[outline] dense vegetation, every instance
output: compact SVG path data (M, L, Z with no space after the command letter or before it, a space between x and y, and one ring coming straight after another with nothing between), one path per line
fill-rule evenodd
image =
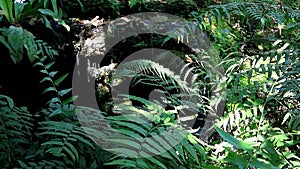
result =
M0 47L2 54L0 65L0 168L161 168L237 168L241 169L252 168L268 169L273 168L300 168L300 59L299 55L300 37L300 2L288 0L279 1L225 0L219 1L169 0L165 1L131 0L126 1L100 0L87 1L83 0L26 0L20 3L9 0L0 0ZM139 50L149 47L164 47L171 51L177 51L178 57L186 61L186 69L180 71L180 76L175 76L173 71L163 67L158 63L147 60L142 60L128 63L117 69L106 70L97 74L95 91L98 100L99 110L91 107L74 107L77 96L72 94L72 75L75 64L86 40L97 36L95 32L100 26L109 24L110 20L130 14L147 11L164 12L179 16L191 23L181 32L174 33L171 37L151 35L136 35L123 41L114 48L113 53L109 53L109 59L117 63L122 61L121 56L131 54L126 52ZM201 139L201 130L192 133L182 123L176 114L181 112L182 108L201 113L203 120L216 111L214 107L216 100L225 105L221 117L212 122L214 132L209 138ZM219 59L217 64L208 64L180 43L186 41L194 26L206 33L213 46L200 55L208 57L217 54ZM146 73L136 77L131 89L135 95L123 96L125 101L112 105L111 87L114 79L133 77L133 70ZM164 88L165 100L172 108L166 110L161 102L150 101L135 91L141 83L145 85ZM178 90L187 92L187 97L197 98L197 102L191 102L178 99ZM101 142L108 142L114 146L104 148L95 143L95 139ZM110 134L116 131L126 136L121 139L115 138ZM186 77L192 74L192 87L185 83ZM113 129L97 130L98 126L111 125ZM207 91L214 88L220 89L220 96ZM223 70L221 74L211 71L221 66ZM133 107L128 101L138 104ZM81 115L81 111L91 113ZM112 111L116 105L118 111ZM81 57L81 62L87 62Z

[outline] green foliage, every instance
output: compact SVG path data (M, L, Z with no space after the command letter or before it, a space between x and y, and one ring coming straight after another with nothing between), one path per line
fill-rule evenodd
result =
M30 61L33 62L42 51L43 53L43 43L39 44L39 42L32 33L28 31L22 27L25 23L33 25L37 22L42 21L48 29L52 29L50 21L46 16L50 16L52 20L57 21L57 23L65 27L69 32L70 28L64 21L63 18L65 16L61 8L58 8L56 0L51 0L52 10L48 8L48 1L38 1L36 5L34 2L36 1L31 1L28 3L14 3L10 0L5 0L0 2L0 7L2 10L1 14L3 14L8 22L10 28L1 28L0 42L9 50L10 54L12 60L16 63L20 62L24 55L27 55ZM2 23L6 21L1 20ZM49 56L53 55L51 52ZM25 48L26 52L23 52Z
M34 35L30 32L26 30L21 27L10 26L7 30L7 28L1 28L0 30L2 33L1 37L0 35L0 40L2 44L4 44L5 47L9 49L11 59L16 63L20 62L22 58L25 54L29 57L27 58L32 62L35 60L38 54L38 47L35 41L35 39ZM26 52L26 54L24 51L25 48Z
M82 128L76 123L73 124L69 122L59 121L54 121L47 118L43 121L39 121L39 130L35 129L33 115L23 107L19 108L14 106L14 102L10 98L1 94L0 117L1 126L0 131L1 131L0 138L1 136L0 156L1 168L5 168L20 167L24 168L35 167L53 167L72 168L76 166L80 168L95 168L102 165L110 155L106 153L98 147L86 135Z
M162 106L141 98L132 96L128 97L134 99L143 103L147 109L135 108L125 103L118 104L119 109L116 113L121 115L113 116L109 116L105 117L105 113L94 110L87 110L92 111L96 113L90 113L93 117L83 122L86 130L92 138L99 140L106 149L116 154L104 165L117 165L117 168L187 168L200 168L205 159L205 153L203 148L199 143L197 138L180 127L176 121L174 113L169 112L164 110ZM108 125L111 127L99 127L100 126L105 126ZM103 123L104 121L108 124Z
M62 160L67 164L73 164L78 162L80 157L80 152L85 151L81 149L79 145L83 144L87 146L86 149L93 151L95 145L86 137L86 133L79 127L70 123L53 121L48 120L50 121L41 122L41 130L43 130L44 131L40 133L40 136L47 137L50 141L46 141L41 144L41 148L46 152L44 153L49 153L55 157L61 157L65 160Z
M44 76L40 82L42 84L49 84L50 86L45 88L44 93L52 92L56 95L50 99L47 106L37 113L34 116L23 108L14 107L14 103L9 97L1 95L0 110L1 114L0 118L1 126L1 143L0 152L6 152L1 154L1 168L22 167L22 168L37 167L54 167L71 168L75 167L84 168L95 168L105 163L110 155L104 151L87 137L86 132L80 127L75 115L75 111L72 102L75 98L73 97L68 98L63 97L71 91L71 89L66 89L58 90L59 86L64 79L68 76L66 75L57 76L58 71L50 71L55 62L51 62L47 64L49 58L58 54L48 44L39 40L35 40L40 51L41 58L37 58L33 67L39 67L41 72ZM41 120L33 122L36 119Z
M4 0L0 2L0 9L2 9L2 12L0 14L3 14L8 22L11 24L18 26L22 25L25 23L35 24L31 22L35 22L39 20L42 20L46 26L50 29L52 29L49 19L46 17L48 16L59 24L63 26L70 32L70 28L63 20L66 16L62 9L58 7L57 2L56 0L51 0L51 7L54 9L50 9L49 1L47 0L41 0L37 1L37 2L33 0L29 2L25 3L20 3L14 2L10 0Z
M65 16L55 0L39 0L24 4L15 3L5 0L0 2L1 14L6 20L2 19L1 23L9 22L10 28L1 28L0 42L9 50L12 60L17 64L26 54L35 67L39 69L43 76L40 82L45 88L42 94L53 94L43 109L38 112L28 112L25 107L15 107L12 99L0 94L0 168L101 168L105 165L120 168L186 168L259 168L264 169L275 168L300 168L300 144L299 91L300 82L299 75L300 70L299 57L299 31L300 13L295 4L289 6L275 2L235 1L231 3L216 5L192 13L192 20L204 31L211 35L211 39L220 52L225 70L225 84L227 88L226 109L224 115L216 124L216 133L209 143L204 143L187 131L177 116L184 107L195 112L211 112L210 98L200 95L212 88L210 79L215 77L213 70L217 65L201 62L201 58L190 55L194 65L187 63L178 76L160 64L147 60L134 61L123 65L113 73L120 83L126 78L133 78L133 84L141 83L164 87L166 98L162 99L166 103L173 102L177 111L166 111L160 102L155 103L135 96L125 96L118 102L115 116L108 116L107 113L86 108L82 110L94 111L93 118L75 116L74 97L67 97L71 89L61 89L61 84L68 75L53 70L54 61L50 59L59 54L48 44L35 38L32 33L19 26L23 23L37 18L51 28L48 16L68 28L62 20ZM190 100L181 102L176 95L168 95L167 91L175 88L185 91ZM172 38L183 42L192 29L187 26L182 32L173 32ZM116 154L108 153L95 144L91 138L113 145L108 150ZM139 5L148 5L146 1L131 1L129 5L133 8ZM138 108L131 106L129 100L141 102L143 106ZM82 128L78 121L79 117L88 119L80 123L88 123L89 127ZM111 127L99 130L99 125L105 120ZM194 73L191 85L185 82L190 73ZM201 102L194 103L192 97L198 98ZM124 134L122 138L116 137L115 133ZM211 56L210 50L204 57ZM137 70L142 76L135 76ZM110 0L108 4L117 2ZM210 62L216 62L213 57ZM166 57L163 53L160 58ZM212 67L207 69L204 65Z
M14 103L12 99L4 95L0 95L0 139L0 168L7 168L12 165L18 160L27 155L27 151L23 148L30 146L32 142L32 134L31 134L33 127L33 118L31 113L27 111L25 107L15 107Z
M299 147L297 146L299 138L299 56L299 46L297 42L300 37L298 32L299 14L299 9L284 5L274 5L275 2L270 3L262 2L249 2L239 1L230 3L212 6L200 12L193 13L194 19L200 28L212 35L212 39L220 51L221 57L224 58L225 75L227 79L227 94L226 111L224 117L218 122L216 130L225 141L217 139L213 142L213 147L208 148L209 159L209 163L220 168L225 168L229 166L233 168L295 168L299 167ZM241 145L246 145L252 149L246 149Z
M13 12L13 1L9 0L4 0L0 2L0 8L4 11L0 11L3 12L3 13L8 21L12 23L14 21Z

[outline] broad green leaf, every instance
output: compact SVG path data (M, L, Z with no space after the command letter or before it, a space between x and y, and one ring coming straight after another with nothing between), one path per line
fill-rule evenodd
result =
M12 0L1 0L0 3L0 7L4 12L7 19L10 23L13 23L14 22L13 9L13 4L14 4Z
M14 3L14 14L16 21L20 21L22 14L23 11L25 6L28 4L25 3Z
M58 14L58 11L57 0L51 0L52 6L53 9L55 14Z
M72 102L78 98L78 96L73 96L69 97L69 98L62 101L62 103L63 105L68 104Z
M235 152L229 152L229 153L225 159L225 161L227 161L237 166L238 166L239 169L245 169L248 165L249 158L248 160L246 157L246 159L242 156L238 154Z
M38 9L39 12L43 14L51 16L53 18L60 19L59 15L58 15L49 9Z
M254 159L252 162L251 161L249 166L252 167L264 169L279 169L281 168L271 165L273 164L268 164L263 161L258 159Z
M231 135L225 132L221 129L219 127L215 126L215 128L216 130L223 139L232 145L237 149L243 149L248 151L252 151L254 149L252 148L244 143L244 142L238 140Z

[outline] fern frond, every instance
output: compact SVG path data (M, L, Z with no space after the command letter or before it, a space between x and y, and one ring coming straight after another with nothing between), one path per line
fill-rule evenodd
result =
M235 2L231 3L210 6L209 10L199 15L195 15L194 18L200 28L206 28L207 22L202 18L207 18L209 21L209 25L211 26L214 20L217 24L221 21L224 22L228 21L230 23L231 18L237 18L245 24L251 25L251 23L256 22L260 23L261 21L261 26L274 24L274 22L279 25L282 24L287 24L288 22L292 22L292 19L299 20L299 10L295 10L286 6L282 9L278 8L278 6L262 2ZM207 29L202 29L205 30Z
M44 148L46 153L49 153L56 157L62 157L71 161L75 162L79 160L80 156L80 152L78 151L80 148L78 143L81 143L93 149L94 149L94 145L89 139L86 135L82 128L79 127L69 123L63 122L49 121L45 121L40 123L42 127L41 128L43 131L40 135L44 137L47 137L51 140L45 142L41 144L43 149Z
M18 108L20 107L15 107L13 100L7 96L3 95L0 95L0 138L1 136L0 145L0 168L7 168L12 165L17 159L21 159L25 156L26 152L23 147L28 147L32 144L32 140L33 118L31 113L27 111L24 107Z
M117 78L121 78L123 73L122 74L123 70L130 71L131 71L131 75L129 76L134 76L138 73L145 75L149 78L157 77L171 86L177 86L190 94L196 92L196 89L194 89L188 86L187 82L182 80L181 79L179 75L175 75L174 72L173 72L159 64L155 62L148 60L135 60L137 61L132 61L124 64L120 69L117 69L113 76ZM135 82L138 83L138 82L139 81Z
M146 168L150 166L157 168L171 168L200 166L202 163L205 157L204 149L199 144L196 137L187 132L186 132L175 123L168 120L172 114L168 114L162 107L146 100L144 100L148 105L149 110L146 111L142 109L135 108L129 105L124 104L119 106L121 115L108 117L102 116L109 125L107 126L101 122L87 122L88 124L84 129L90 131L90 135L95 135L94 138L102 139L101 144L107 150L116 154L107 165L116 165L120 168L134 167L137 168ZM100 117L101 112L98 111L97 115L95 115ZM95 116L91 114L94 120ZM95 127L96 130L90 130Z

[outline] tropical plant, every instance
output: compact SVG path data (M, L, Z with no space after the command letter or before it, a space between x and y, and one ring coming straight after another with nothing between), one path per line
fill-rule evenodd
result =
M88 114L84 113L79 116L86 132L95 140L103 146L107 150L116 154L104 165L117 166L117 168L168 168L184 168L188 167L195 168L200 168L205 158L205 153L203 148L199 143L197 138L180 127L176 121L174 113L170 111L166 111L163 107L155 103L139 97L129 96L127 97L141 102L146 106L143 108L135 108L125 103L118 104L119 109L116 113L120 115L108 116L106 113L91 109L83 108L79 109L79 112L88 111Z
M0 132L1 130L0 138L1 136L0 156L1 168L8 168L13 165L19 160L23 157L25 157L28 152L24 151L24 147L27 147L31 145L33 140L32 134L33 126L34 126L33 121L33 117L31 113L27 111L25 107L15 107L14 103L12 99L4 95L0 95L0 125L1 123Z
M1 14L3 14L8 22L11 24L18 26L22 25L29 22L29 23L33 24L39 20L41 19L44 23L49 29L52 29L51 24L47 16L50 16L52 20L53 18L59 24L65 27L68 31L70 30L69 26L65 23L63 19L64 19L65 15L61 8L60 9L57 5L57 1L55 0L51 0L51 6L53 9L48 8L49 4L49 0L38 1L36 4L34 0L33 0L29 2L23 3L14 2L10 0L4 0L0 2Z
M226 111L224 116L217 125L224 130L217 128L218 133L225 141L215 139L214 148L209 149L211 153L209 158L214 166L223 167L230 165L231 167L244 168L254 167L261 168L292 168L299 167L299 148L297 147L299 135L299 92L298 88L299 80L299 57L299 46L297 42L299 39L298 29L299 17L299 10L292 7L272 4L263 2L248 2L241 1L231 3L216 5L203 12L196 13L194 20L198 23L199 27L209 33L217 46L221 51L221 56L224 60L227 80L227 88ZM233 135L226 134L223 130L232 134ZM233 44L227 49L228 44ZM285 123L286 127L282 127Z
M176 53L185 63L177 77L172 70L159 63L165 63L166 53L157 56L157 62L148 60L138 60L119 65L116 70L102 71L96 76L103 86L115 87L129 79L133 88L140 84L157 88L165 95L160 103L158 100L150 101L142 95L119 95L111 100L116 101L105 112L85 107L75 107L72 103L76 97L70 97L71 88L62 88L61 84L68 75L53 70L55 63L51 58L59 54L47 43L37 39L33 34L20 26L29 19L39 18L49 27L50 23L43 19L49 17L62 19L63 13L57 6L57 0L32 1L23 5L4 0L0 2L2 21L9 28L1 28L0 42L9 50L12 61L19 63L25 54L43 76L40 82L45 88L42 93L51 96L44 108L37 112L28 112L25 107L16 107L12 99L0 94L0 168L105 168L237 168L241 169L248 168L300 168L299 142L300 138L299 97L299 74L300 70L299 57L299 28L300 16L299 8L295 4L285 5L279 2L234 1L230 3L215 5L192 13L191 21L208 34L223 60L222 62L208 56L215 54L209 47L201 58L190 53ZM195 132L187 131L191 129L184 125L183 114L188 109L203 116L198 116L203 123L207 114L214 112L213 105L215 99L209 91L213 89L224 89L226 86L226 108L222 118L215 122L216 133L206 142L201 141ZM180 31L171 32L170 38L157 40L163 45L172 38L180 42L186 41L185 35L193 33L190 24ZM219 68L220 62L224 68L223 76L212 70ZM146 1L132 1L130 3L146 3ZM146 41L136 45L147 46ZM30 9L35 9L35 14L31 15ZM223 82L215 87L213 82ZM191 75L191 84L186 82ZM168 110L164 105L169 105ZM109 113L113 110L114 114Z

